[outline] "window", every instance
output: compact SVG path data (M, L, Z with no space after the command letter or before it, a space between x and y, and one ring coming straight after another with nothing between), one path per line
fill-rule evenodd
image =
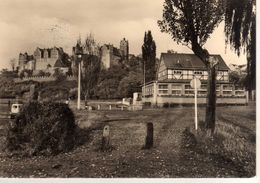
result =
M228 84L224 85L223 86L223 95L226 96L232 96L232 94L233 86L231 85L226 85Z
M174 70L174 72L173 70L174 74L182 74L182 71L180 70Z
M201 96L205 96L207 93L207 91L205 90L201 90L203 91L198 91L198 95Z
M190 90L191 91L186 91L185 89L185 95L194 95L194 91Z
M168 91L168 85L167 84L163 85L160 84L159 87L159 89L167 89Z
M185 90L190 89L192 89L190 85L185 85Z
M194 74L197 75L202 75L204 73L201 71L194 71Z
M226 96L232 96L232 91L223 91L223 95Z
M159 94L168 94L168 90L159 90Z
M202 84L200 88L200 89L204 89L207 90L207 85L206 84Z
M159 84L158 89L159 87L158 93L162 95L167 95L168 93L168 85L166 84Z
M178 84L172 84L172 95L181 95L182 91L181 93L182 89L182 85Z
M233 91L232 90L233 86L231 85L223 85L223 90Z
M245 91L243 87L239 86L235 86L235 95L238 96L245 96Z
M245 92L243 91L235 91L235 95L238 96L245 96Z
M191 95L194 95L194 88L193 90L189 84L187 85L185 85L185 95L189 95L187 96Z

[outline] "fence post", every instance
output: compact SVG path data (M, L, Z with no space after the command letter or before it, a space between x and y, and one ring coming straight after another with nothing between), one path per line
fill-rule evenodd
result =
M144 147L145 149L149 149L153 147L153 123L149 122L146 126L147 126L147 132L145 141L145 145Z
M100 110L101 108L100 104L98 104L97 109Z
M109 106L109 110L112 110L112 106L110 104Z
M102 142L101 146L101 150L103 151L109 149L110 145L110 129L108 125L106 125L103 130Z

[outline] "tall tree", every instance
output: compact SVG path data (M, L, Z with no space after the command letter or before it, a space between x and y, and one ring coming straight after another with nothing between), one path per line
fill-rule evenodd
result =
M155 74L154 76L155 71L156 53L156 45L154 40L153 39L151 31L149 30L150 31L146 32L145 31L144 42L142 46L142 53L143 63L143 67L145 74L145 81L147 82L155 79Z
M247 79L247 88L250 92L251 95L251 89L255 89L256 77L256 38L256 15L255 11L256 5L256 0L227 0L225 6L225 25L226 43L230 44L231 48L234 48L235 51L239 56L242 48L247 52L247 64L248 68Z
M100 70L100 59L99 55L97 55L96 51L97 45L95 40L92 34L89 34L86 38L83 46L83 50L84 54L82 58L82 76L81 83L82 89L85 99L85 101L89 98L92 90L93 90L97 83Z
M222 20L223 14L223 0L165 0L164 4L163 15L163 19L158 21L158 24L162 32L169 33L172 37L177 43L181 43L186 45L191 48L194 53L204 62L207 67L208 71L208 86L206 110L205 122L205 126L208 132L213 133L215 128L215 121L216 99L216 66L218 63L218 61L213 59L209 54L207 50L203 47L209 37L214 30L219 24Z
M90 97L91 93L93 93L92 91L97 84L100 70L100 58L94 55L83 55L83 61L81 83L82 89L85 99L86 100Z

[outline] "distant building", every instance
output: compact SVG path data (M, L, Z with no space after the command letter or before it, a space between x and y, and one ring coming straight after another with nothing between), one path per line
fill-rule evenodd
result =
M128 39L127 41L124 37L123 40L120 41L120 49L121 55L124 60L128 60L129 54L129 46Z
M124 37L123 40L120 41L120 47L119 49L115 47L111 44L104 44L101 48L101 59L102 67L106 69L110 68L113 65L117 65L120 61L124 60L128 60L129 58L129 44L128 42Z
M105 69L107 69L111 67L112 65L116 65L119 64L120 61L124 60L128 60L129 56L129 46L128 42L124 37L124 39L120 41L120 48L118 48L114 46L111 44L104 44L104 45L100 47L99 45L95 43L94 38L91 42L91 36L88 40L82 43L80 39L77 42L77 44L81 46L83 50L83 55L93 55L98 57L101 61L101 67ZM76 59L73 59L72 67L74 67L74 69L77 65ZM72 49L72 53L74 58L76 57L75 52L75 45Z
M207 67L200 58L193 54L164 53L162 53L161 56L156 74L156 80L148 83L142 89L142 93L144 102L151 102L152 105L157 105L161 106L165 103L182 104L190 104L194 103L194 89L192 89L190 85L190 81L195 77L201 80L201 86L198 92L198 103L201 104L206 103L207 87L207 82L208 76ZM237 86L229 82L229 72L230 70L220 55L210 55L219 61L217 75L216 93L217 95L217 103L240 104L246 104L245 89Z
M104 44L101 48L101 63L103 68L107 69L111 67L113 65L117 65L122 58L123 58L121 53L119 49L110 44Z
M36 75L39 71L50 72L48 73L53 73L56 68L57 68L65 72L68 71L68 68L70 64L68 55L64 52L62 48L52 47L54 48L39 48L37 47L33 55L29 55L26 53L20 53L18 62L19 66L19 72L23 71L24 70L32 70L34 75L35 73Z
M26 51L24 54L22 53L19 54L18 63L18 64L19 71L26 70L24 69L30 70L34 70L35 68L35 61L33 55L28 55L28 54Z

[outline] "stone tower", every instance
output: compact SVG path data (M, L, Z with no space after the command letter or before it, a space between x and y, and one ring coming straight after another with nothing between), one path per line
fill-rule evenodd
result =
M128 60L129 50L129 46L128 39L127 41L124 37L123 40L120 41L120 51L123 59L124 59Z

